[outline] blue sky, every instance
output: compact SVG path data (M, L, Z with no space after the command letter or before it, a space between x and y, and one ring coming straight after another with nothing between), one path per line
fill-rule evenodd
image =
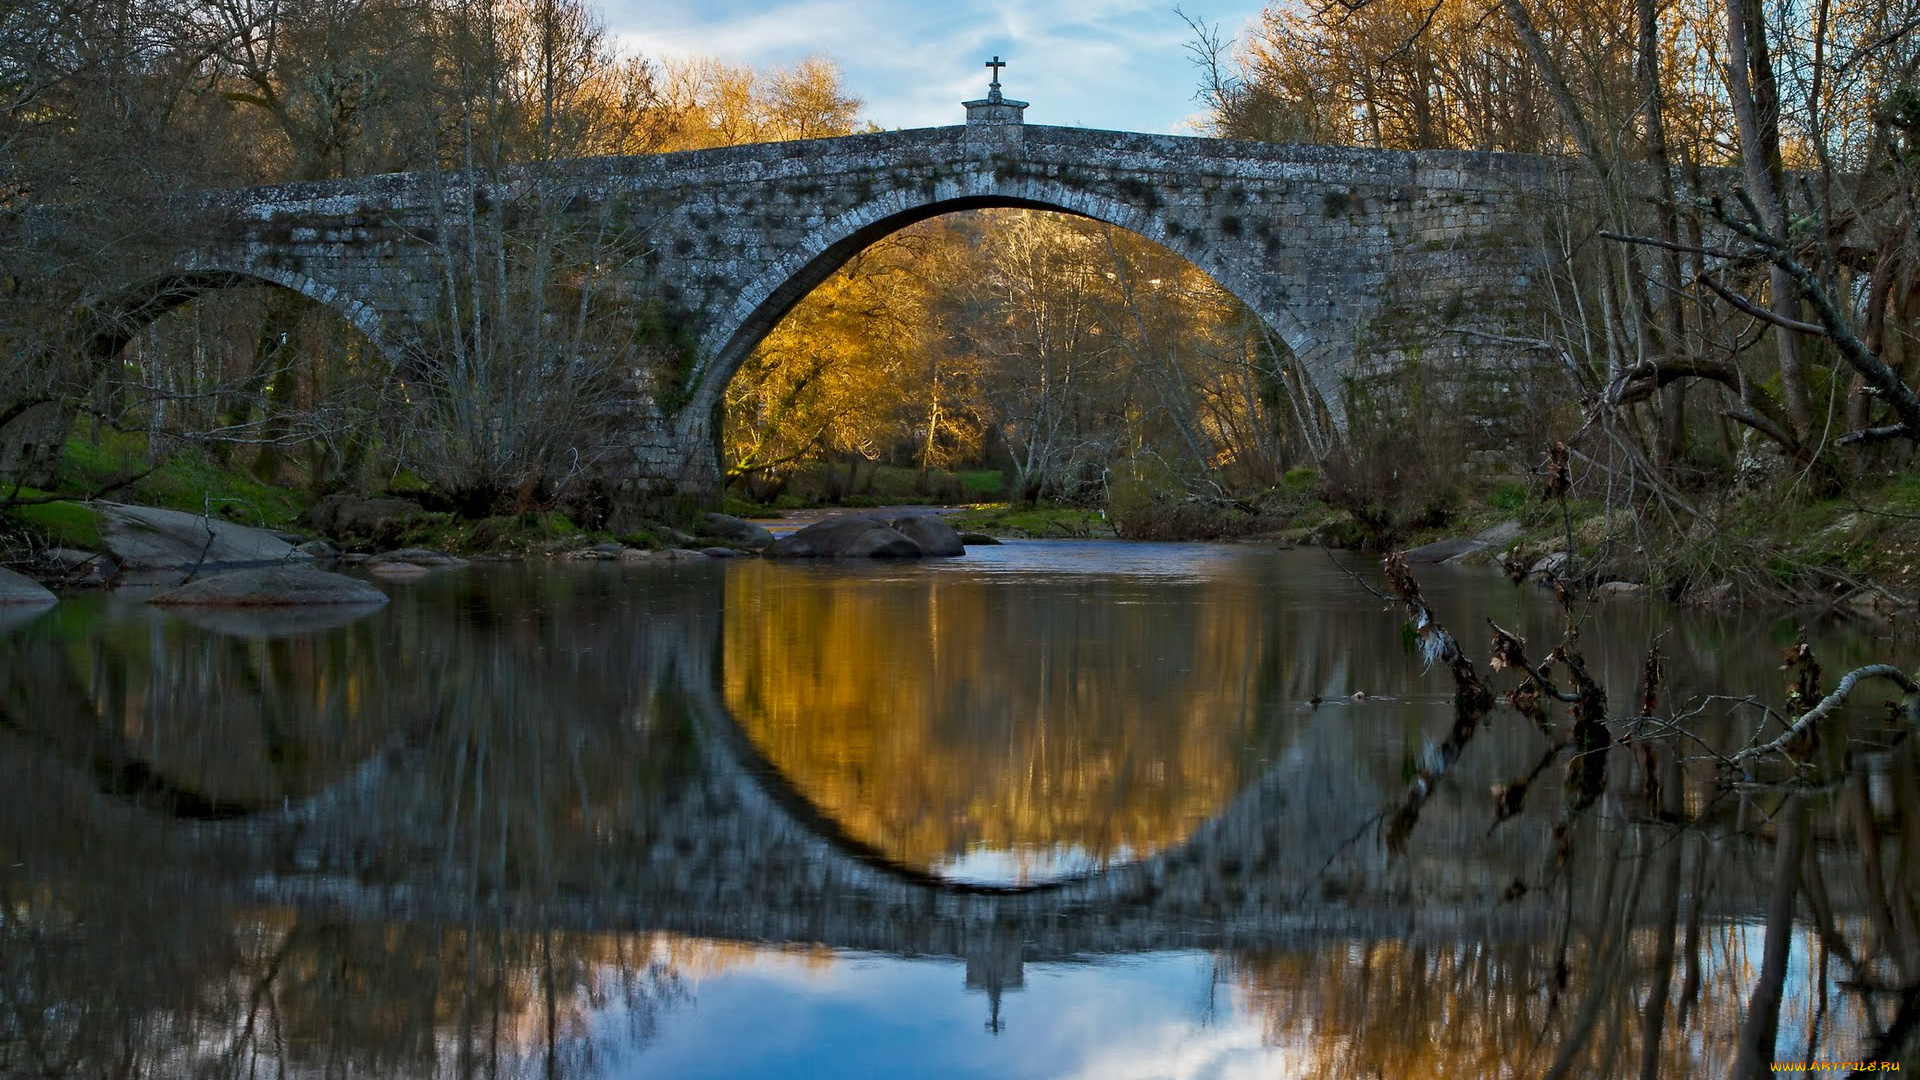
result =
M1165 133L1190 133L1199 76L1183 46L1193 35L1174 10L1174 0L1028 0L1020 4L977 0L700 0L664 4L653 0L599 0L608 27L627 48L655 58L707 55L756 66L787 64L810 55L824 55L839 63L850 91L866 102L865 116L886 128L935 126L962 122L961 101L984 96L988 74L983 64L994 54L1009 62L1001 77L1007 96L1031 102L1027 122ZM1231 34L1258 14L1260 0L1178 0L1182 10Z

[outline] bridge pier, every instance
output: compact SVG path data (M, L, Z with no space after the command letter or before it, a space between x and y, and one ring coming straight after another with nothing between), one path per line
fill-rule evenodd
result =
M711 409L690 404L674 417L647 416L626 420L616 445L609 447L599 471L605 478L609 505L607 527L617 533L635 529L651 521L681 519L701 509L713 508L721 502L723 481L719 449L720 421Z

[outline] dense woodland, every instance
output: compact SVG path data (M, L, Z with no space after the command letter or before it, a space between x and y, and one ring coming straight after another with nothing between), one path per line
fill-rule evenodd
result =
M1920 424L1914 381L1916 64L1920 7L1896 2L1530 4L1517 0L1271 3L1237 39L1195 22L1190 49L1212 134L1230 138L1558 154L1582 160L1598 195L1571 197L1532 236L1554 273L1530 286L1538 331L1516 343L1535 359L1498 417L1460 379L1416 371L1318 401L1275 336L1197 269L1136 236L1094 223L1030 211L969 211L908 228L865 250L789 315L730 387L723 451L732 494L770 502L809 476L813 495L858 495L880 463L915 472L926 497L962 497L958 472L993 469L1004 497L1109 506L1133 535L1211 534L1283 526L1308 492L1345 514L1337 538L1380 542L1471 516L1490 491L1540 497L1549 446L1564 441L1593 565L1685 589L1766 561L1753 507L1843 502L1898 515L1920 500L1901 483ZM0 10L0 338L10 360L0 386L0 444L17 458L34 430L71 430L161 459L192 449L300 491L363 490L414 482L473 515L567 505L583 475L548 436L611 390L584 382L555 394L529 357L593 354L633 335L504 318L484 333L448 333L445 369L400 378L348 325L302 299L264 286L213 291L158 318L126 313L107 365L82 360L72 328L111 302L99 292L116 267L171 238L150 197L190 189L419 170L501 171L587 155L646 153L860 131L863 111L826 57L760 72L714 60L663 62L619 51L582 0L30 0ZM487 288L512 296L550 295L561 256L587 266L636 256L646 239L604 238L586 255L553 237L513 237L529 255L514 281L464 279L449 290ZM1851 556L1801 551L1769 583L1789 588L1835 588Z

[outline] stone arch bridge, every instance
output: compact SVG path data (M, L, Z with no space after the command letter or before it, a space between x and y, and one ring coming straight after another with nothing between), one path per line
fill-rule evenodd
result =
M627 506L663 497L711 495L719 480L713 425L726 383L759 341L797 301L858 251L889 232L947 211L1017 206L1064 212L1121 226L1185 256L1244 302L1290 347L1339 426L1349 386L1411 355L1435 364L1481 357L1516 329L1537 257L1531 236L1542 206L1572 181L1565 162L1517 155L1290 146L1024 125L1019 102L971 102L966 125L647 156L571 160L484 182L449 174L407 174L215 192L195 198L197 245L168 264L148 265L89 349L110 356L143 322L206 291L255 280L299 291L359 328L395 363L432 363L459 312L450 300L453 264L488 253L473 214L513 201L571 229L630 238L617 257L597 262L613 303L647 308L652 361L634 363L618 402L581 428L579 449Z

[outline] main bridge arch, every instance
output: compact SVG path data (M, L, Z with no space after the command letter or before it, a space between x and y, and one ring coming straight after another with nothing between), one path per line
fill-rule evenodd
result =
M1075 189L1044 175L980 175L959 195L942 189L897 189L860 206L815 229L751 281L705 340L692 375L692 401L696 409L717 407L728 383L754 349L795 305L860 252L889 235L923 221L951 213L988 209L1026 209L1057 213L1111 225L1159 243L1201 269L1255 313L1304 362L1316 392L1329 404L1339 403L1339 374L1313 335L1283 300L1201 237L1156 214L1154 209Z

